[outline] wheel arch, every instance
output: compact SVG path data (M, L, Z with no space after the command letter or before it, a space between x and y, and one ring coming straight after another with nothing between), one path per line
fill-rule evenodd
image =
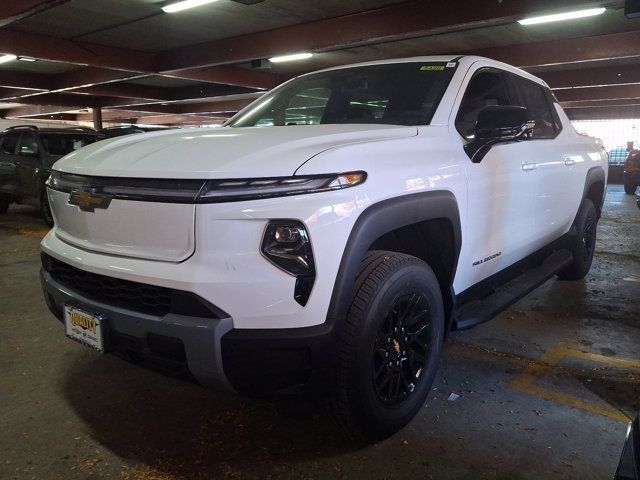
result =
M374 247L413 255L426 261L434 271L440 282L447 318L453 305L453 290L452 286L462 242L461 224L457 200L452 192L443 190L417 193L392 198L372 205L361 213L352 229L343 252L337 276L335 280L326 322L331 323L346 316L354 291L356 277L365 253ZM447 255L441 255L438 247L447 246L449 250ZM417 232L419 237L410 243L403 242ZM437 243L436 248L428 248L430 243L422 240L431 240ZM399 242L395 249L392 245L393 241ZM433 261L440 256L439 262ZM448 261L442 261L446 256Z
M590 168L587 172L583 191L582 200L589 199L593 202L599 219L600 218L604 202L604 198L606 190L606 177L604 169L600 166Z

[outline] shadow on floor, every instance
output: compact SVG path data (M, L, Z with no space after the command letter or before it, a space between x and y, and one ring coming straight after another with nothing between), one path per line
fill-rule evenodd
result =
M69 366L63 392L68 402L88 427L95 440L129 463L141 463L168 474L189 478L198 478L217 473L227 476L239 471L255 473L278 470L298 461L307 462L356 450L359 446L327 415L318 413L308 420L294 420L278 414L274 406L266 402L206 391L199 386L168 378L130 364L116 357L95 357L85 355ZM116 378L113 371L121 372Z

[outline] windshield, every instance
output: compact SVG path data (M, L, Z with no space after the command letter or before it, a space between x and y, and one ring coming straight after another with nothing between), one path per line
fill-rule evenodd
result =
M47 152L52 155L66 155L80 148L95 142L101 139L100 137L83 134L49 133L51 134L41 133L40 137Z
M246 111L231 119L227 126L236 127L365 123L364 124L422 125L429 123L448 85L458 63L421 63L413 62L377 65L339 69L302 76L264 96Z

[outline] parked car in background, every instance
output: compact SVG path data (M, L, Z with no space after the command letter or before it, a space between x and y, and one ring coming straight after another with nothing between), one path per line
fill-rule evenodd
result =
M9 127L0 134L0 213L5 213L11 203L31 204L38 207L47 225L53 226L53 219L50 210L45 188L45 182L49 176L54 162L64 156L80 148L105 138L94 130L89 128L40 128L30 125Z
M623 179L625 194L634 194L640 183L640 150L633 150L629 152L624 164Z
M121 136L138 133L143 133L152 131L165 130L170 129L167 127L145 127L134 125L124 125L118 126L104 128L99 131L99 133L107 138L111 138Z
M626 147L617 147L611 149L608 151L609 159L609 164L614 164L619 165L624 163L629 153Z

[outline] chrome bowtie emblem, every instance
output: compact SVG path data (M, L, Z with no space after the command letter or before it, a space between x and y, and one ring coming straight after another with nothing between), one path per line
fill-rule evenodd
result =
M68 202L70 204L78 206L83 211L90 212L94 212L96 208L107 209L113 197L109 195L97 193L95 189L82 190L76 189L71 191Z

